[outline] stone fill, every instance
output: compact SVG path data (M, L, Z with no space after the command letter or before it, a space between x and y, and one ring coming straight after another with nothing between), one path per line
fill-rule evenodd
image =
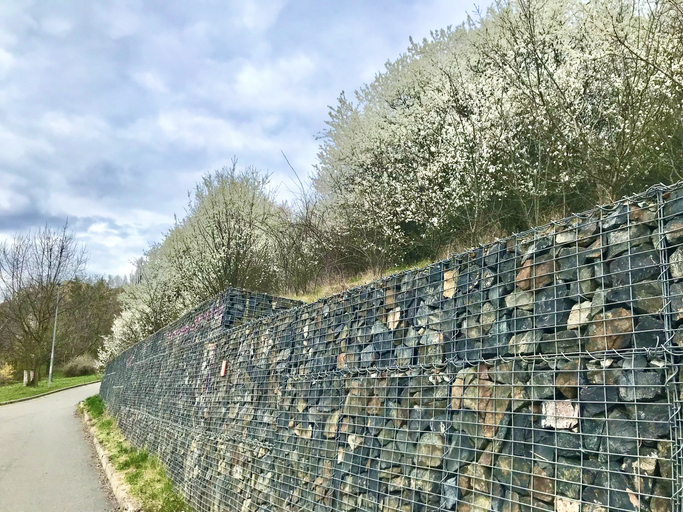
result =
M683 248L683 188L656 187L643 194L460 254L424 268L409 271L305 305L270 297L227 292L122 354L107 367L100 392L129 439L157 454L182 493L198 511L457 511L461 512L614 511L670 512L681 490L678 461L681 390L677 371L683 344Z

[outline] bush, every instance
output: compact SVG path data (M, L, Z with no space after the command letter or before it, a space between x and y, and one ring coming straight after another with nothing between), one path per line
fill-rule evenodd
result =
M0 363L0 385L9 383L9 382L13 381L14 369L12 365L8 363Z
M92 375L98 373L98 365L96 360L91 355L82 355L73 359L63 367L63 371L66 377L75 377L79 376Z

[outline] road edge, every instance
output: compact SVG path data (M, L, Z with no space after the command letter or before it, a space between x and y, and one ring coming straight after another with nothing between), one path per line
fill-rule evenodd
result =
M107 452L97 438L93 424L93 420L85 409L79 405L78 411L85 428L94 445L97 456L113 494L122 512L142 512L142 508L128 493L129 486L124 481L122 475L118 472L110 461Z
M23 402L54 394L59 392L77 388L97 383L100 383L102 379L96 380L86 383L79 384L46 392L28 397L1 402L0 401L0 406Z

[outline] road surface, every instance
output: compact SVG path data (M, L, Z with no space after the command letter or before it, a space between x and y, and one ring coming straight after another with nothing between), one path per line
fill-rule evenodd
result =
M0 511L15 512L109 512L117 509L100 477L99 466L89 441L85 438L79 418L74 415L75 407L78 402L99 392L99 382L94 384L60 392L47 396L15 404L0 406Z

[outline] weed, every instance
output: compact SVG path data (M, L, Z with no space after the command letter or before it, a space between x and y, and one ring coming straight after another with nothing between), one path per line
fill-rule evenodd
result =
M104 412L105 407L104 403L99 395L93 395L85 400L85 404L91 417L95 419L99 418Z

